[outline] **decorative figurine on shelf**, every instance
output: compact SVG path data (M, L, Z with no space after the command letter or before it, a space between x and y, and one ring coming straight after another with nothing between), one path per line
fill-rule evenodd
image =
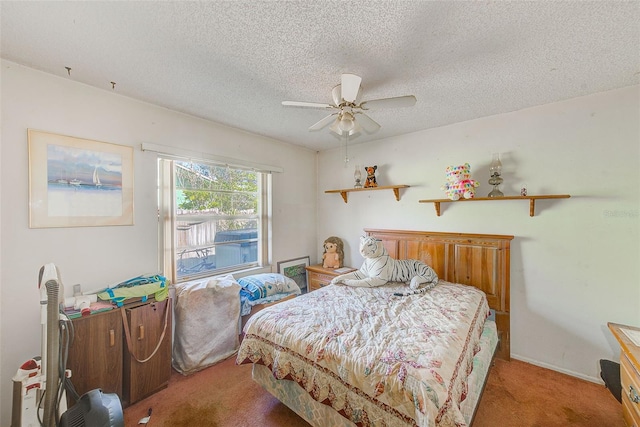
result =
M375 166L366 166L365 169L366 173L367 171L367 176L365 181L364 188L368 188L377 187L378 185L376 180L375 173L377 169L377 165L373 165Z
M354 187L356 189L363 188L361 180L362 176L361 171L361 167L360 165L356 165L354 173L354 178L355 182Z
M344 254L343 243L341 239L335 236L331 236L324 241L323 246L324 253L323 254L323 267L333 269L341 268L343 265Z
M455 201L462 198L467 199L473 198L475 195L475 190L479 185L479 183L470 177L470 166L468 162L463 165L455 166L448 166L446 169L446 174L447 182L440 188L445 191L447 198Z

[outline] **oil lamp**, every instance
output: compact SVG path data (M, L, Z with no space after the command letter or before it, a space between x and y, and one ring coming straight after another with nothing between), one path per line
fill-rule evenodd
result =
M499 186L503 183L503 179L501 177L501 172L502 166L499 153L494 153L492 161L490 168L490 178L487 182L494 187L487 197L502 197L505 195L499 190Z

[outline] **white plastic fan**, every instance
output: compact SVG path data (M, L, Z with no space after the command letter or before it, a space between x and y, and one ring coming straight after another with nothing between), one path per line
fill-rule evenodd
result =
M362 88L361 84L362 78L353 74L341 74L341 84L334 87L332 91L333 104L292 101L283 101L281 105L294 107L324 109L333 111L330 114L311 126L309 130L313 131L320 130L331 124L330 130L339 135L353 135L362 129L368 133L376 132L381 126L364 112L373 109L407 107L415 105L416 101L415 96L411 95L365 101L361 101Z

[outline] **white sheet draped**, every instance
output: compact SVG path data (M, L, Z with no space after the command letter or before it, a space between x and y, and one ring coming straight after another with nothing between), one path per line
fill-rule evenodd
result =
M236 353L239 347L240 286L231 275L185 282L174 286L176 292L175 303L175 327L173 353L173 365L176 370L184 375L194 373L227 358Z

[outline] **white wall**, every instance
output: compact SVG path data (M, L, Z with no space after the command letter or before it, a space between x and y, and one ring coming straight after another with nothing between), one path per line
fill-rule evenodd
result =
M0 159L1 207L0 332L0 376L1 426L9 426L11 413L11 378L24 361L40 354L39 298L37 280L39 267L52 261L59 267L66 293L71 295L73 284L81 284L84 291L97 290L137 275L158 272L156 165L154 154L140 151L140 143L145 142L176 147L282 167L284 172L273 175L273 264L279 261L306 255L317 256L316 231L316 152L226 127L123 97L110 90L98 90L67 79L46 74L2 60L2 122ZM27 132L29 128L134 147L135 225L122 227L28 229L28 165Z
M318 163L318 242L331 235L341 236L347 247L346 262L358 268L363 262L357 251L357 242L363 228L379 228L505 234L514 235L511 257L511 348L513 357L598 382L599 378L598 360L602 358L616 359L619 350L606 325L610 321L640 326L640 197L640 89L636 86L506 114L484 118L349 148L350 165L345 169L342 150L320 152ZM528 201L480 202L442 205L442 216L437 217L432 204L419 204L418 200L445 197L440 187L444 182L446 165L468 163L472 164L472 177L480 181L479 197L489 193L488 170L494 152L502 153L506 195L518 195L521 182L527 182L529 194L570 194L572 198L536 202L536 216L529 217ZM409 184L410 188L400 191L401 201L395 201L391 190L350 193L347 205L338 194L325 194L324 190L353 187L353 165L364 165L378 164L378 185Z

